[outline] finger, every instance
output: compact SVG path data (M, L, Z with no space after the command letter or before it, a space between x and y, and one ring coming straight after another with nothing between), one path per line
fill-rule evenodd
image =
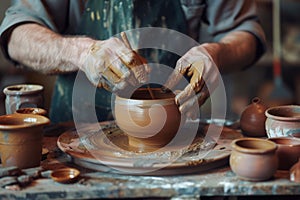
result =
M133 72L123 64L123 62L119 59L117 59L109 66L110 70L117 76L118 76L120 80L123 80L134 86L138 85L138 82L134 76Z
M186 101L192 97L196 95L196 94L193 89L191 85L192 84L188 84L183 91L182 91L178 94L176 95L175 100L176 104L179 105L183 105L185 101Z
M146 83L148 80L148 74L150 70L149 66L146 64L146 60L140 56L134 51L131 51L124 55L124 53L120 58L124 65L128 67L133 72L134 76L139 83Z
M98 82L98 84L96 86L99 88L103 88L108 91L111 91L111 93L113 89L113 85L110 83L109 83L103 79L101 78Z
M136 51L132 51L135 56L133 61L139 62L136 64L138 65L132 65L134 66L130 69L133 69L133 74L134 72L135 76L140 83L144 83L147 81L147 77L145 77L145 71L147 74L150 73L150 69L145 58L139 55ZM125 32L121 32L121 37L126 47L132 50L133 50ZM130 65L129 66L130 68ZM139 68L136 68L137 67Z
M203 105L210 96L210 94L208 88L205 86L199 94L198 96L197 94L198 98L198 104L199 106Z
M197 95L193 96L192 98L190 98L184 102L179 106L179 111L183 114L185 114L186 113L196 105L198 104L198 96Z
M178 83L182 78L183 76L187 71L190 67L191 65L186 62L179 60L176 64L176 66L172 73L164 85L165 89L173 89Z
M180 112L190 118L195 119L198 117L199 117L199 109L196 108L198 108L203 105L203 104L207 99L209 96L209 95L208 91L202 91L195 96L189 99L182 104L179 108Z
M205 86L200 92L195 95L188 97L190 98L185 98L180 100L181 103L180 104L179 109L181 113L186 113L187 116L194 117L195 113L193 112L197 110L195 106L199 107L199 106L203 105L208 98L209 98L210 94L207 87ZM176 97L177 99L177 96ZM179 99L179 96L178 97ZM196 114L197 116L197 113Z
M204 68L204 61L202 60L200 60L193 63L192 64L188 71L188 76L192 76L190 82L192 86L192 87L197 94L202 88L204 84L203 76Z

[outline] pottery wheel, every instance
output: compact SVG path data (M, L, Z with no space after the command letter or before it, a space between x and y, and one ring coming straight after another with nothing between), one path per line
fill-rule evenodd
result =
M233 139L242 137L241 133L237 130L224 127L217 144L204 143L203 134L198 134L193 143L187 148L172 147L162 150L151 151L151 149L139 149L129 146L128 141L128 137L118 127L114 121L107 121L96 124L89 124L85 125L78 131L74 129L69 130L60 135L57 141L58 146L61 150L69 155L74 163L80 166L95 170L115 173L128 174L170 175L192 173L199 172L222 166L228 163L228 158L231 151L229 145ZM98 129L101 125L101 130ZM78 132L80 132L80 138Z

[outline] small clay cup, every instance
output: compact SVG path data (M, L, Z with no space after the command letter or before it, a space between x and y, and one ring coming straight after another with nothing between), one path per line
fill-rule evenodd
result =
M288 170L297 162L299 157L300 157L300 139L289 137L280 137L276 138L269 138L270 141L272 141L277 144L278 148L276 152L277 155L279 160L279 164L278 169L281 170Z
M240 138L235 140L231 142L232 151L230 157L230 166L232 170L236 175L242 179L250 181L261 181L270 179L275 173L277 169L278 165L278 159L276 153L277 145L273 142L266 139L258 138Z
M130 146L139 147L137 148L143 147L155 149L164 146L169 143L176 134L179 128L181 120L181 115L177 105L175 103L175 96L172 92L163 93L159 88L151 88L152 92L155 98L153 100L148 90L144 88L141 88L136 90L130 98L127 98L116 96L114 109L115 119L118 126L128 137Z
M46 117L40 115L28 114L19 114L15 113L13 114L0 116L0 148L2 165L5 167L12 166L16 166L21 169L35 167L40 165L41 158L42 154L42 150L43 126L50 123L50 120Z
M242 132L245 136L252 137L264 137L266 136L265 123L266 119L265 112L267 108L261 101L258 97L256 97L252 99L252 103L246 107L244 111L242 113L240 119L240 125Z
M282 105L284 106L279 106L268 108L265 113L266 117L267 117L265 125L266 131L269 138L276 137L285 137L290 136L295 133L300 132L300 106L298 105Z

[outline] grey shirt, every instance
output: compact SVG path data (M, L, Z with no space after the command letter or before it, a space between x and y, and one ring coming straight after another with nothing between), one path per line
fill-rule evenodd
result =
M223 36L232 31L241 30L246 31L253 34L257 39L258 44L257 59L260 57L265 50L265 38L263 30L258 19L255 1L251 0L180 0L188 25L188 34L195 39L199 41L199 32L201 27L201 23L207 24L207 35L212 41L216 42L220 40ZM77 27L78 27L84 8L85 0L46 0L42 1L34 0L26 0L22 1L18 0L13 0L12 5L7 11L4 19L0 27L0 42L6 56L9 58L7 51L7 42L11 30L15 26L21 23L27 23L32 22L41 24L48 27L54 31L63 34L74 34Z

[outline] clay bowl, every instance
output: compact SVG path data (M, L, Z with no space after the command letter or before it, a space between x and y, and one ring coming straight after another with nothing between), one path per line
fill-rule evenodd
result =
M279 160L279 164L278 169L283 170L288 170L297 162L299 157L300 157L300 139L289 137L280 137L276 138L269 138L269 140L270 140L277 144L278 148L276 152L277 155Z
M39 166L42 155L42 146L43 130L43 126L49 124L50 120L46 117L40 115L28 114L19 114L15 113L15 114L4 115L0 116L0 147L2 166L16 166L20 168L26 168Z
M58 169L53 171L51 174L51 178L55 181L61 183L71 183L75 182L78 178L80 174L80 171L74 168L61 168L63 169Z
M232 150L230 157L230 166L232 170L236 175L242 179L250 181L261 181L270 179L275 173L277 169L278 164L278 160L276 154L277 145L273 142L266 139L256 138L242 138L234 140L231 144Z
M283 137L292 135L293 133L300 132L300 106L296 105L282 105L284 106L280 106L272 107L266 110L265 114L267 118L266 121L265 126L267 134L269 138L276 137Z
M154 149L159 148L169 143L176 134L178 130L181 120L181 115L177 105L175 103L175 95L170 92L164 93L158 88L152 88L151 90L156 99L152 99L148 90L144 88L141 88L136 90L130 98L127 98L116 96L114 109L115 119L118 126L128 137L129 145L140 148L150 148Z
M47 112L45 109L39 108L31 108L27 107L29 108L21 108L17 110L16 109L16 113L23 114L34 114L46 116Z

